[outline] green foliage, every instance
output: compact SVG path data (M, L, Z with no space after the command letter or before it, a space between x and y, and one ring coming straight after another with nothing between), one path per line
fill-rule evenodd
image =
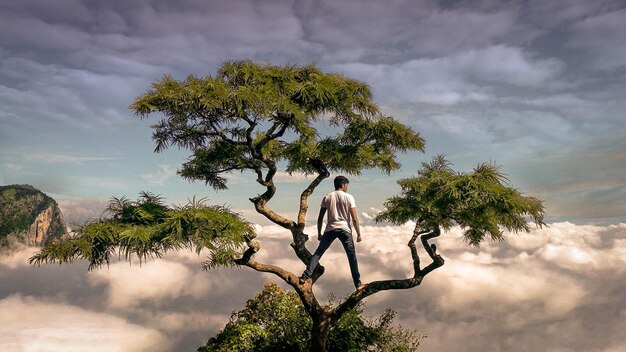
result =
M371 93L367 84L336 74L323 73L313 64L302 66L278 66L257 64L249 60L224 63L217 75L200 78L191 75L185 81L177 81L168 76L153 84L153 88L135 100L130 107L138 115L143 117L156 112L164 114L165 118L153 126L157 152L174 145L192 150L194 156L182 167L181 176L194 180L201 180L216 189L226 189L225 173L249 170L259 173L271 163L285 161L288 172L318 173L321 166L331 171L359 174L364 168L378 168L386 172L399 168L395 153L410 150L423 150L424 141L418 134L390 117L381 116L378 108L371 99ZM314 126L323 118L328 118L331 129L339 131L333 136L324 136Z
M130 201L125 198L112 198L105 212L111 215L83 225L73 237L48 244L38 253L29 259L31 263L38 264L50 262L67 263L79 259L86 259L89 263L89 270L107 264L116 256L130 261L134 255L141 261L154 257L158 257L167 251L185 248L194 249L198 253L207 248L210 256L204 264L205 268L234 265L233 261L240 253L246 240L252 236L254 230L248 223L240 219L238 215L223 207L205 205L203 201L190 201L186 206L170 208L164 205L161 198L150 193L142 192L138 201Z
M148 192L140 192L139 200L135 201L130 201L124 197L120 198L112 197L105 211L112 216L112 219L121 224L148 225L156 224L163 221L167 214L168 208L165 206L161 197Z
M406 352L417 351L418 347L423 339L427 337L414 330L406 329L399 325L394 327L392 324L396 314L394 310L387 309L375 320L363 317L364 304L360 303L357 307L345 313L331 330L329 340L329 351L347 351L358 352L365 351L388 352Z
M242 352L253 351L258 352L283 351L288 352L307 351L309 347L311 320L296 293L285 291L275 284L268 282L260 294L248 301L244 309L233 313L229 322L216 336L211 338L204 347L199 348L198 352L225 352L237 351ZM391 325L396 313L388 309L376 321L362 317L364 306L361 304L343 315L332 329L329 338L329 351L385 351L403 352L416 351L420 342L425 336L409 330Z
M400 224L410 220L418 222L423 228L430 229L440 226L447 230L455 223L463 228L465 238L469 244L477 246L488 237L494 240L503 240L503 229L514 232L530 230L527 217L539 226L545 225L543 218L545 211L542 200L533 197L525 196L510 186L506 178L495 164L479 164L471 173L459 173L451 169L451 165L441 154L428 164L423 163L417 177L403 179L397 182L401 187L401 194L388 199L385 203L386 209L377 216L377 221L389 221Z
M308 337L310 333L311 321L308 315L295 292L286 292L276 285L269 283L265 285L264 290L253 299L248 300L245 309L232 314L230 321L218 335L210 339L205 347L198 349L204 352L217 351L305 351L308 347Z

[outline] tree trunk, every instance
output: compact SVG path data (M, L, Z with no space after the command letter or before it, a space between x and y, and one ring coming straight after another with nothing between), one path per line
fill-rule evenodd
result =
M328 344L328 340L331 327L331 318L326 314L322 313L317 316L313 317L313 322L311 332L310 352L326 352L329 346Z

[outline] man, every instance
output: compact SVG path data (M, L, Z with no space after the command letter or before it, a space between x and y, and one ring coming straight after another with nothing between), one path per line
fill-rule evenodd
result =
M357 242L362 241L354 197L347 193L349 181L345 176L337 176L334 180L335 191L328 194L324 197L322 201L317 223L318 239L320 243L317 249L311 258L306 269L300 278L300 284L304 284L307 279L311 276L320 259L335 239L340 239L348 258L353 281L357 291L363 290L367 286L361 283L354 243L352 233L352 224L357 234ZM323 219L327 213L327 224L324 232L322 236Z

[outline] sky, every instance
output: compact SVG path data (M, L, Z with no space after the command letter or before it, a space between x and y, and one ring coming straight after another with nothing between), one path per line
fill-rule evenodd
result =
M480 162L497 162L514 187L545 200L550 227L477 249L460 246L457 228L441 239L442 255L450 260L418 289L367 299L373 313L389 306L397 310L402 324L428 333L425 351L458 351L462 345L469 351L524 351L530 343L555 351L617 351L626 308L620 296L626 251L626 83L626 4L622 1L355 1L160 1L0 0L0 185L31 184L57 199L69 224L99 216L111 196L134 198L141 191L151 191L176 204L194 196L207 198L210 203L230 206L255 223L267 238L266 259L281 255L281 232L255 214L248 199L263 191L248 173L229 175L229 190L216 192L202 184L184 181L175 173L190 153L176 148L155 155L150 127L159 117L143 120L134 117L127 106L166 73L177 79L214 74L224 61L246 59L282 65L315 63L323 71L340 73L367 83L382 111L420 132L426 141L426 152L401 155L402 169L388 175L372 170L351 179L350 188L370 235L360 246L360 257L370 278L405 275L402 249L384 251L410 230L372 224L369 220L398 189L395 180L414 175L421 163L444 153L458 171L468 171ZM118 262L107 269L86 273L84 264L30 268L23 262L35 249L24 248L0 257L0 322L0 341L22 350L59 343L67 350L79 350L95 338L109 350L134 351L153 346L194 350L270 278L247 270L201 273L197 256L178 252L141 268ZM306 185L305 177L278 173L278 194L269 206L293 218L298 195ZM346 276L339 279L327 274L319 285L320 291L345 290ZM314 203L333 185L326 180L311 198ZM23 323L3 324L27 310L33 313ZM348 265L338 251L338 271ZM45 335L37 340L25 326ZM298 265L287 256L278 263ZM66 332L60 324L79 340L68 341ZM64 319L45 319L56 313Z

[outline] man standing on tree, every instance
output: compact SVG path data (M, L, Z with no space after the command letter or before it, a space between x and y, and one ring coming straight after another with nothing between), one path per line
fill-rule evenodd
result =
M306 269L300 278L300 284L304 284L307 279L311 276L320 259L336 238L341 241L348 258L353 281L357 291L364 289L365 285L361 283L354 243L352 233L352 224L357 234L357 242L362 241L360 230L355 201L353 196L347 193L349 181L345 176L337 176L334 180L335 191L328 194L324 197L322 201L317 223L318 239L320 243L317 249L311 258ZM322 227L325 214L327 214L327 226L322 236Z

